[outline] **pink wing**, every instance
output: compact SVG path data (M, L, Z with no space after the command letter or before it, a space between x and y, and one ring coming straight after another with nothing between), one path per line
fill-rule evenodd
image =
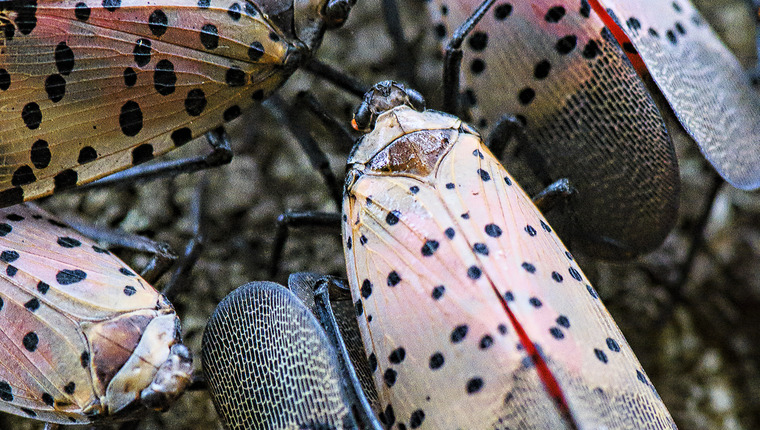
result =
M116 257L42 210L30 205L19 205L0 210L0 396L0 410L53 422L66 423L91 421L81 410L99 399L94 393L90 362L96 352L90 350L81 326L100 322L137 309L158 309L165 306L161 295Z
M90 355L86 340L81 332L77 321L73 321L60 313L55 307L43 302L32 292L13 284L10 279L4 278L1 285L0 332L0 389L0 410L6 412L52 422L65 423L90 422L81 412L81 406L96 400L91 387L92 383L88 365Z
M407 108L397 108L379 119L375 131L364 139L397 129L405 130L404 138L420 142L419 153L409 159L432 157L422 142L434 139L451 142L451 150L441 154L431 175L385 170L379 165L393 157L393 143L367 163L348 189L344 207L344 234L349 280L359 314L359 323L379 391L382 419L416 428L568 428L571 421L588 428L675 428L668 413L619 330L570 255L531 201L471 131L451 116L448 129L415 131L406 124L440 123L445 116L430 110L420 114Z
M6 282L35 295L44 304L52 306L72 317L88 320L102 320L127 311L156 307L161 295L118 258L92 241L84 237L49 214L29 205L21 205L0 210L0 232L7 231L0 239L0 249L15 258L3 259L0 253L0 260L17 273L10 277L8 268L1 275ZM45 287L38 286L41 281Z
M680 180L675 152L657 107L620 46L585 0L540 0L527 2L496 2L463 43L462 88L472 121L485 135L503 115L514 115L525 123L529 147L520 153L531 169L517 172L523 185L535 192L557 179L568 178L579 191L573 206L573 219L564 225L557 223L573 248L603 258L620 258L646 252L660 245L676 221ZM480 0L439 0L429 3L435 29L445 42L453 32L480 4Z

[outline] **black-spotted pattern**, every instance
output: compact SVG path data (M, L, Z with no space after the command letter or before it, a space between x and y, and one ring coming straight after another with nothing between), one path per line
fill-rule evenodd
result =
M116 413L126 398L133 399L151 382L157 367L167 359L178 321L170 304L140 277L109 252L36 207L20 205L0 210L0 411L57 423L84 423ZM149 353L135 343L150 324L158 320L165 330L158 339L150 339ZM113 376L131 355L133 350L138 364L131 372L141 369L144 376L136 378L132 375ZM119 362L110 362L104 368L101 353ZM135 383L146 377L147 384ZM128 321L126 326L118 321Z
M24 0L0 2L0 105L3 113L0 118L0 206L6 206L85 183L113 172L140 163L182 145L210 129L237 117L246 106L264 99L291 74L307 49L303 43L288 37L265 16L255 2L232 0L165 0L147 3L139 0Z
M734 186L748 190L760 187L760 150L756 142L760 139L760 99L735 56L726 47L689 0L660 1L656 0L598 0L602 7L595 6L603 16L605 9L631 41L631 54L640 55L648 71L665 97L684 128L697 143L705 156L721 175Z
M677 217L680 181L676 155L658 108L620 46L586 0L541 0L528 2L497 0L463 44L462 87L464 104L472 123L486 134L504 114L513 115L526 126L526 140L517 155L530 167L517 172L519 181L535 192L559 178L568 178L579 193L567 204L567 215L555 211L553 221L570 245L586 254L604 258L625 258L649 251L660 245L674 225ZM434 0L429 3L435 30L442 41L446 41L457 27L480 5L481 0ZM505 156L513 161L511 150Z
M485 147L478 134L455 117L432 111L418 112L405 106L392 109L378 117L376 128L358 143L349 162L349 177L344 204L343 233L349 278L365 346L380 396L380 419L393 428L609 428L675 428L672 419L618 328L566 248L527 196Z

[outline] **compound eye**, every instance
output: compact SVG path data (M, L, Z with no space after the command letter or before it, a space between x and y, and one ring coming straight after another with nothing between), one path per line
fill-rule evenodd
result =
M323 14L326 26L329 29L337 28L342 26L348 17L355 0L329 0L324 8Z
M362 132L367 132L371 130L372 113L367 103L363 102L357 109L355 113L352 121L352 125L355 130Z

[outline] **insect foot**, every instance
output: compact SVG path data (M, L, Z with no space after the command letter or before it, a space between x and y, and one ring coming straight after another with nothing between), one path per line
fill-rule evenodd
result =
M140 395L141 401L148 408L159 411L164 411L168 409L184 391L192 380L192 355L189 349L185 346L181 344L176 344L171 347L169 358L157 371L153 381L150 386L142 391Z

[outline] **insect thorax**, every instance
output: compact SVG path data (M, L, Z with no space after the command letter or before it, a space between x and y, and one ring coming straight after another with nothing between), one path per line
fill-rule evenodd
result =
M476 132L457 118L444 113L430 110L419 112L407 106L399 106L379 116L374 130L362 138L355 146L348 163L355 169L361 170L366 174L397 174L416 177L424 182L429 175L434 174L440 161L453 145L463 135L472 135L480 139Z

